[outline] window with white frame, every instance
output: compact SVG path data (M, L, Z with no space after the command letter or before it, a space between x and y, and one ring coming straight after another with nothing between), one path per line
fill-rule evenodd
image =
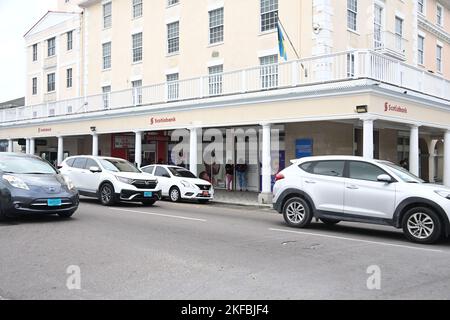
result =
M36 44L35 43L32 47L32 61L37 61L38 53L38 45Z
M142 61L143 53L142 55L143 46L142 33L132 34L132 52L133 62L138 62Z
M443 22L444 12L443 6L439 4L437 4L436 13L436 21L437 25L442 26L443 26Z
M213 10L209 12L209 43L211 44L223 42L224 36L224 8L218 8L220 9Z
M108 3L103 4L103 27L104 29L109 28L112 26L112 2L108 2Z
M111 42L107 42L102 45L103 53L103 69L105 70L111 68Z
M375 3L374 8L374 47L375 49L382 48L383 46L383 7Z
M179 51L179 22L177 21L178 22L171 23L167 25L167 42L168 40L167 49L168 54L180 52Z
M418 6L418 12L419 12L423 14L425 13L425 0L417 0Z
M423 36L419 35L418 38L418 64L424 65L424 46L425 38Z
M179 0L167 0L167 6L171 6L179 3Z
M355 31L357 31L357 19L358 5L358 1L356 0L347 0L347 25L348 29Z
M133 18L138 18L142 16L143 14L143 0L132 0L132 4Z
M104 86L102 87L103 99L103 105L104 109L108 109L110 105L110 98L111 90L111 86Z
M47 40L48 57L51 57L55 55L56 53L56 38L54 37L52 38Z
M355 54L353 53L348 53L347 56L347 77L351 78L355 76Z
M260 0L261 25L261 32L263 32L271 30L276 29L278 20L278 0Z
M55 73L49 73L51 74L47 74L47 92L51 92L55 91Z
M175 74L169 74L165 77L167 77L167 96L168 100L177 100L179 96L179 84L178 79L179 81L179 74L177 73L173 73Z
M73 73L72 68L70 68L66 70L66 86L67 88L71 88L73 84L73 79L72 81L73 75Z
M135 80L137 81L132 81L133 103L133 105L138 105L142 104L142 80Z
M35 78L32 78L32 95L36 95L37 93L37 77L33 77Z
M269 55L271 56L260 57L260 73L261 85L262 89L267 89L274 88L278 86L278 55Z
M67 49L68 51L73 49L73 31L69 31L68 33L67 31Z
M395 20L395 42L396 50L400 52L402 52L404 48L403 47L403 19L399 18L401 17L396 17Z
M436 68L438 72L442 72L442 57L443 47L441 45L437 45L436 50Z
M218 95L222 94L223 73L223 65L216 65L218 66L213 66L208 68L209 74L209 95Z

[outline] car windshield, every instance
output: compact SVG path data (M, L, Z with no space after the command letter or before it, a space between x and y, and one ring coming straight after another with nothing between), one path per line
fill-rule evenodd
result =
M140 171L129 162L125 160L113 159L101 159L100 161L105 170L111 171L114 172L125 172L140 173Z
M196 178L196 177L193 173L188 170L183 168L174 167L170 167L168 168L173 175L177 177L190 178Z
M57 173L56 169L51 166L47 161L37 158L28 157L10 156L5 157L0 157L0 171L4 173L23 174L53 174Z
M394 164L390 162L381 162L386 166L403 181L409 183L424 183L425 181L421 179L414 175L404 168Z

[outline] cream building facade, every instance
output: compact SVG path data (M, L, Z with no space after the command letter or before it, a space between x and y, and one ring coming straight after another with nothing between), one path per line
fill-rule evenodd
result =
M156 1L124 0L61 1L60 9L72 12L78 7L80 13L57 13L57 17L73 17L61 23L50 23L51 13L26 35L28 78L38 77L45 88L47 73L55 70L58 86L53 92L42 92L35 97L27 87L27 106L16 110L14 114L1 114L0 139L10 140L25 139L28 151L58 162L68 155L89 153L124 157L138 164L172 161L170 135L176 129L188 129L189 148L182 158L196 174L207 173L219 188L224 186L223 165L228 159L237 162L234 141L224 146L224 157L212 166L205 165L197 146L208 141L200 134L211 128L219 129L224 135L227 130L241 128L257 130L257 163L248 166L248 189L261 193L261 201L268 201L272 176L292 159L302 155L345 154L379 158L397 162L408 158L410 170L428 180L450 184L450 1L418 0L245 0L160 0ZM50 64L48 56L37 63L32 63L32 45L41 43L42 51L49 37L57 36L60 50L66 33L73 28L76 32L76 55L58 51L58 62ZM74 64L74 90L66 90L62 78L72 60ZM287 60L279 56L278 29L284 34ZM275 143L281 149L274 154L272 148Z

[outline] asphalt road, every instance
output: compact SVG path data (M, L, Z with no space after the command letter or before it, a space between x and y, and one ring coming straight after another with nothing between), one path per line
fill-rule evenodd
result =
M112 208L106 208L91 200L83 200L79 209L72 219L66 220L51 216L28 217L0 224L0 299L269 299L450 299L450 240L432 246L417 245L406 241L400 231L385 227L346 223L331 227L316 223L304 230L287 228L279 214L271 210L248 207L159 202L153 208L139 205L123 205ZM80 273L80 289L68 290L68 266L78 266Z

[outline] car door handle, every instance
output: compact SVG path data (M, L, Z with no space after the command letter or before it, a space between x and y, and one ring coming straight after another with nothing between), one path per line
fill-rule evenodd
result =
M305 183L312 184L316 184L316 181L310 180L305 180Z
M359 189L359 187L355 185L350 185L346 187L348 189L355 190Z

